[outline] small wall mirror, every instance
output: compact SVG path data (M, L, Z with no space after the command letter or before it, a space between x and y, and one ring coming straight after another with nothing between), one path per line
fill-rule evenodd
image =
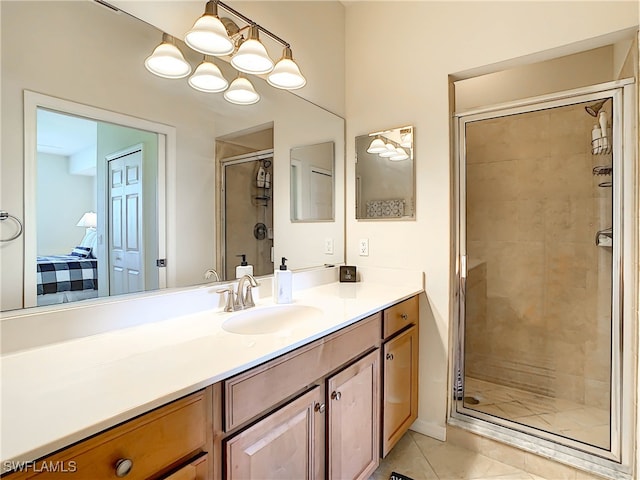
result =
M414 128L410 126L401 127L372 133L356 137L356 219L400 219L415 218L415 183L414 160Z
M334 154L335 146L333 141L317 144L298 147L290 149L290 170L291 222L299 222L330 221L334 220Z

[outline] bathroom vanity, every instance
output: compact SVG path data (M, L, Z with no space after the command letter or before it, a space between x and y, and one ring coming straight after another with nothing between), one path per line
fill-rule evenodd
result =
M3 467L20 468L16 460L31 462L7 478L57 478L74 471L77 478L106 478L233 479L281 476L292 478L367 478L417 417L418 295L422 288L408 285L393 286L374 282L348 285L333 283L297 292L294 307L321 311L303 325L291 323L270 333L230 333L224 328L237 329L233 314L208 311L152 325L144 325L5 356L10 360L9 370L42 358L40 354L62 353L62 349L77 349L89 357L86 364L58 374L58 380L67 379L66 392L53 392L52 401L41 406L52 416L58 415L58 420L42 424L38 436L37 418L29 416L30 400L21 409L24 430L20 432L18 419L3 428L3 440L23 450L3 459ZM146 382L127 395L128 378L112 378L110 367ZM85 395L85 408L78 411L81 400L73 395L105 381L111 386ZM260 300L250 321L272 313L277 306ZM115 340L130 346L145 336L147 341L143 348L128 352L112 347ZM101 348L111 343L110 360ZM126 403L138 405L117 415ZM5 377L11 389L13 381L10 371ZM48 387L43 385L44 392L36 394L45 400ZM20 446L12 444L12 433ZM74 417L65 417L76 408Z

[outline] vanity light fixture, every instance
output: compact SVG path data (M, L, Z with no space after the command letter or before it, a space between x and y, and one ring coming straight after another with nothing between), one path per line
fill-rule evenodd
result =
M412 133L410 129L402 129L400 135L401 135L401 139L400 146L403 147L407 148L411 148L413 144L413 137Z
M231 84L224 94L224 98L231 103L242 105L250 105L256 103L260 100L260 95L255 90L250 81L240 72L238 76Z
M218 93L226 90L229 84L222 74L219 68L205 56L204 60L196 69L193 75L189 78L188 82L191 87L197 90L208 93Z
M231 7L219 0L209 0L206 4L204 14L196 20L193 26L185 36L185 43L194 50L207 55L218 56L231 55L231 65L240 72L258 75L268 74L267 81L272 87L288 90L298 89L306 85L306 81L292 55L290 44ZM163 41L145 61L146 68L152 73L161 77L176 79L188 76L193 70L175 44L174 38L165 33L163 37ZM209 93L223 92L227 89L228 83L217 66L206 57L188 81L189 85L197 90ZM247 105L258 102L260 97L246 77L241 75L232 83L233 91L223 97L231 102L242 105ZM275 65L259 37L261 31L284 47L282 58ZM218 7L222 8L247 24L241 29L232 19L218 16ZM248 29L248 38L244 39L243 32Z
M259 30L257 24L250 25L248 39L242 42L236 54L231 59L232 66L241 72L252 74L263 74L271 72L274 68L274 62L269 56L264 46L259 39Z
M283 56L276 64L273 70L267 77L267 82L276 88L294 90L303 87L306 83L306 78L302 75L298 65L293 60L292 52L290 46L285 46L283 52Z
M184 58L182 54L174 43L174 38L163 32L163 42L155 48L153 52L145 61L145 66L151 73L164 78L174 79L183 78L190 74L192 69L190 65Z
M206 3L205 12L194 24L192 28L185 36L185 42L188 46L197 51L204 54L216 56L228 55L234 51L234 44L229 35L225 26L218 16L218 2L214 0L210 0Z

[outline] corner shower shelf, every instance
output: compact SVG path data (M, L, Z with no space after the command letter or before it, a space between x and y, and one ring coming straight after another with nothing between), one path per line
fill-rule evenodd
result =
M601 165L593 168L592 173L593 171L593 175L599 176L608 175L612 175L613 169L613 167L609 165Z

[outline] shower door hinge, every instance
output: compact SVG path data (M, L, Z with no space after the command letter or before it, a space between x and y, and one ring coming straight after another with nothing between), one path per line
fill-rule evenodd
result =
M166 263L167 263L166 259L157 259L156 262L157 267L166 267Z

